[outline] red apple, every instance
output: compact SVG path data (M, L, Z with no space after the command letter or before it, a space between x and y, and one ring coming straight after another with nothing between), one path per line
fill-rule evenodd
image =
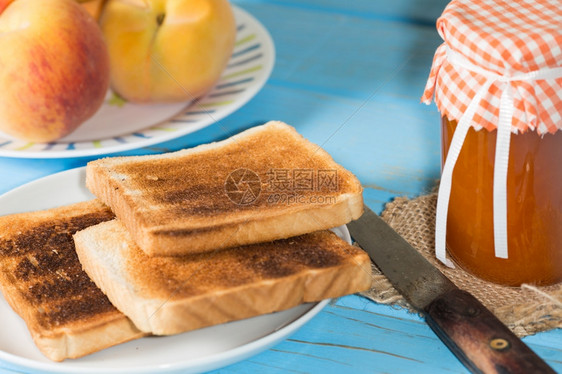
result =
M96 22L85 9L74 0L0 0L0 124L0 130L12 136L29 141L40 142L53 141L70 133L97 111L103 102L109 85L109 55L100 29Z

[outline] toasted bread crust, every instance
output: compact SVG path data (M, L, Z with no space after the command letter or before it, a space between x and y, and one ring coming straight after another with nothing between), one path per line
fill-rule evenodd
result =
M77 358L110 346L136 338L144 335L120 312L112 305L104 294L99 290L82 269L75 252L72 234L91 225L114 218L110 210L98 200L94 200L48 210L0 217L0 288L11 307L24 319L35 343L44 355L57 362L67 358Z
M312 302L365 290L371 286L371 271L369 257L360 249L345 242L329 231L322 231L282 240L180 257L150 257L136 246L125 227L117 219L91 227L75 234L77 253L86 271L117 307L132 319L141 330L159 335L168 335L290 308L305 302Z
M160 155L107 158L88 163L86 184L90 191L107 204L126 227L139 247L151 256L171 256L202 252L279 239L338 226L360 217L363 210L361 185L355 176L336 163L324 150L306 140L291 127L281 122L270 122L262 126L255 127L226 140L176 152ZM246 170L254 180L238 180L247 184L229 184L237 170ZM232 191L241 186L251 186L243 191L257 192L255 200L245 203L242 191ZM322 176L332 177L331 184L323 184ZM274 178L288 176L292 179L281 181Z

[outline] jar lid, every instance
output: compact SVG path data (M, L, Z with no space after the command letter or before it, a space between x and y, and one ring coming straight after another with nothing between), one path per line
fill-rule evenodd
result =
M513 113L511 124L513 132L535 130L540 134L553 133L562 128L562 7L559 0L452 0L437 21L437 29L444 42L436 51L428 81L421 101L429 105L434 94L438 110L450 119L459 121L474 98L480 101L472 118L472 127L496 130L500 115L501 97L509 84L512 97Z

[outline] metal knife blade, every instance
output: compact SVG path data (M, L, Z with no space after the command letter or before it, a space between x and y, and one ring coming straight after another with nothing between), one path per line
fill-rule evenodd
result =
M411 305L423 314L430 327L468 369L474 373L556 373L474 297L456 286L377 215L366 206L363 215L357 220L347 224L352 237L369 255L382 272Z

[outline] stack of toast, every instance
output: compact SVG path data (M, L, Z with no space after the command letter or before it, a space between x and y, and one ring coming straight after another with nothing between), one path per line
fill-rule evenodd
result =
M368 289L371 284L370 260L362 250L349 244L328 229L348 223L362 214L362 189L359 181L319 147L307 141L291 127L281 122L269 122L222 141L162 155L107 158L90 162L86 169L86 185L99 200L46 211L1 217L0 245L1 289L14 310L24 318L37 345L47 357L56 360L83 355L108 346L149 334L168 335L287 309L306 302L314 302ZM65 334L77 337L70 348L63 345L70 339L55 339ZM17 222L17 228L7 229L12 222ZM105 338L94 343L97 334Z

